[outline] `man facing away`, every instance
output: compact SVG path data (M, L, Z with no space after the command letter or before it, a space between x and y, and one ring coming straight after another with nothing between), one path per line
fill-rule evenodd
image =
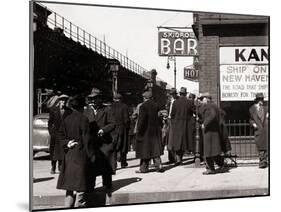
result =
M171 127L172 129L171 142L169 142L169 149L175 152L176 158L175 166L182 164L182 161L183 154L186 150L190 151L194 148L193 147L192 141L188 135L189 129L189 122L190 122L193 115L193 101L190 101L192 100L186 98L187 94L187 91L185 87L180 88L180 96L173 104L171 114Z
M161 156L162 153L161 130L158 116L158 107L156 103L152 99L152 95L151 91L147 91L143 93L143 97L144 101L140 107L138 121L137 125L136 140L136 157L140 159L140 169L135 173L147 173L149 170L149 161L153 158L157 173L158 172L163 172L160 155Z
M201 125L203 136L203 152L205 160L206 166L206 171L203 172L204 175L215 174L219 172L224 172L228 171L226 167L224 167L224 159L221 155L223 150L220 135L220 113L219 109L217 105L211 101L213 99L209 93L203 93L200 98L202 101L202 105L200 108L200 114L202 121L202 125ZM219 166L219 170L215 170L214 162Z
M171 116L172 108L173 104L178 97L176 88L172 88L170 91L170 100L167 106L168 114L168 129L169 127L168 134L168 143L167 147L168 151L168 164L175 163L175 159L176 160L174 151L168 148L171 146L172 140L172 131Z
M122 101L122 95L118 93L114 95L113 101L114 101L111 107L116 123L116 126L113 135L116 145L115 149L117 154L117 159L121 164L121 168L124 168L128 166L127 159L128 148L129 144L128 137L130 125L129 112L128 106L124 103Z

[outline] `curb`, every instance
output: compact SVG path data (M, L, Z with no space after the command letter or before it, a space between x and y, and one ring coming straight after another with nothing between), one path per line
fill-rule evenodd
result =
M224 190L211 190L189 191L157 192L151 193L153 192L145 193L147 192L137 193L113 193L111 198L106 197L105 192L96 192L88 195L90 202L90 207L96 207L108 205L122 205L126 204L149 203L163 202L176 201L180 201L212 199L219 198L243 197L264 196L268 196L269 192L268 188L260 188L256 189L244 189L236 190L232 189ZM33 196L33 210L39 209L56 208L54 207L64 208L64 196L60 195L55 196ZM95 202L91 202L92 199Z

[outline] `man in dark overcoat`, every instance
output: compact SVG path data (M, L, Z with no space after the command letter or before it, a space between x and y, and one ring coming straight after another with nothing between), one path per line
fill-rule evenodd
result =
M173 104L171 114L171 124L172 130L171 141L169 144L169 149L173 151L175 151L176 157L176 161L175 165L179 165L183 162L182 161L183 154L186 150L191 151L193 150L193 140L191 140L189 135L188 134L190 130L189 129L189 122L190 122L193 115L194 104L191 100L186 98L187 92L186 88L182 87L180 90L180 96Z
M57 140L57 136L60 126L62 122L68 115L72 113L72 110L67 107L66 106L66 102L68 98L68 96L63 94L58 97L58 106L50 108L48 124L48 129L50 136L50 145L49 149L51 162L51 174L55 174L56 167L56 163L58 160L58 169L60 172L62 161L64 156L64 152L60 145L59 141Z
M211 101L212 97L209 93L205 93L201 95L202 105L200 109L200 113L202 117L202 124L201 126L203 134L203 152L205 160L206 166L206 171L202 174L215 174L218 172L222 172L227 171L224 165L224 159L221 155L222 151L222 148L220 134L220 113L219 109L217 105ZM215 163L219 166L219 170L215 170L214 163Z
M263 93L257 93L256 96L255 100L255 104L251 106L249 110L250 116L250 124L254 129L255 140L256 144L259 154L259 168L266 168L268 165L268 109L266 105L265 107Z
M67 207L82 206L86 203L83 197L84 192L90 191L93 185L92 177L90 167L89 152L89 122L87 118L83 114L83 108L85 104L85 98L81 96L75 96L71 101L71 107L73 108L73 112L62 121L58 135L58 139L61 145L65 152L61 172L60 172L57 184L57 189L61 189L66 190L65 205ZM75 193L76 191L76 201L75 200Z
M92 93L88 97L88 102L89 104L85 110L84 109L84 114L88 117L90 124L91 144L94 146L91 149L95 150L89 154L93 155L92 160L92 171L94 174L94 183L97 175L98 176L102 175L103 184L106 188L106 193L111 193L112 185L112 175L115 174L116 165L116 161L114 153L114 146L112 136L111 134L115 128L115 120L111 108L103 105L103 101L100 89L93 88Z
M114 102L111 107L115 120L116 124L115 130L113 132L113 137L116 147L115 145L115 150L117 154L117 159L121 164L121 168L124 168L128 166L127 160L128 146L129 143L128 138L129 130L130 126L129 111L128 106L124 103L122 101L122 95L117 93L116 95L115 93L114 98L113 97Z
M136 144L136 157L140 159L140 169L136 173L147 173L149 170L149 161L153 158L157 173L158 172L163 172L161 161L162 148L161 137L161 130L160 123L158 117L158 113L159 109L157 105L152 99L152 91L147 91L143 93L143 97L144 101L140 107L138 121L137 125Z
M171 135L173 134L172 130L171 115L173 103L174 103L177 98L178 100L178 96L176 88L172 88L169 93L170 97L170 99L167 105L168 117L168 136L167 134L168 140L167 146L168 152L168 164L175 163L176 159L175 156L175 152L171 149L170 149L172 141L173 136Z

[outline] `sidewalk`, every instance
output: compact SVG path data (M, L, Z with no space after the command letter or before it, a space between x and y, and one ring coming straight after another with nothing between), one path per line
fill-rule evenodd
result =
M128 156L129 167L125 169L119 169L113 179L113 192L110 200L106 199L102 187L101 177L97 177L97 190L90 197L96 201L95 206L108 204L115 205L135 203L156 202L183 200L205 199L225 197L253 196L256 195L268 195L268 169L260 169L256 166L242 166L237 168L233 168L227 173L212 175L201 175L204 170L204 166L195 169L191 158L185 157L183 165L176 167L169 165L165 165L166 172L162 173L151 172L146 174L136 174L135 172L138 168L139 160L134 159L134 152L130 152ZM34 170L33 199L34 209L53 208L58 208L63 207L65 191L56 189L58 174L54 175L50 175L50 161L46 160L34 160ZM167 162L167 152L162 157L163 163Z

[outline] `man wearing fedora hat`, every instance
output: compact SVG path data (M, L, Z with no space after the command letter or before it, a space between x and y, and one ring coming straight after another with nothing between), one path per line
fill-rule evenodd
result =
M69 105L73 108L73 112L63 120L59 132L59 136L60 143L63 148L65 152L62 165L62 170L60 173L57 184L57 189L66 190L65 201L65 206L71 208L75 206L87 206L86 193L93 189L93 178L91 170L90 161L90 140L89 122L87 118L83 114L83 109L85 105L85 97L78 95L72 98Z
M93 144L92 161L92 171L94 175L93 181L96 182L96 177L101 175L103 180L103 184L106 188L107 195L111 196L112 182L112 175L115 174L116 164L115 153L113 141L112 136L113 131L115 128L115 120L112 111L110 107L103 104L103 100L101 91L97 88L93 88L91 93L88 97L88 105L84 111L84 115L89 119L90 125L91 144Z
M174 103L177 98L178 100L178 94L176 88L172 88L169 93L170 97L170 100L167 105L168 117L168 136L167 134L168 140L167 144L168 154L168 164L175 163L175 153L172 149L168 148L171 146L172 138L172 129L171 118L171 114L173 103Z
M181 87L180 92L180 97L174 101L171 112L171 122L172 134L170 138L172 140L170 140L168 148L173 151L175 152L176 161L175 165L179 165L183 162L182 161L183 154L186 150L191 151L193 150L193 145L189 135L188 134L190 130L189 129L189 122L190 122L193 115L194 104L192 103L194 102L189 99L187 99L187 90L185 87Z
M50 140L50 148L49 148L51 163L51 174L55 174L56 168L56 163L58 160L58 169L60 170L64 152L60 145L58 140L57 139L59 129L62 122L66 117L72 113L71 109L69 109L66 105L67 99L68 101L69 96L62 94L62 95L58 96L58 105L51 108L50 108L48 124L48 128L51 139Z
M267 154L268 148L268 109L266 105L265 107L264 101L264 97L263 93L257 93L256 96L255 100L255 104L252 105L249 110L250 118L250 125L253 127L255 136L255 140L256 144L259 154L259 168L266 168L268 165L268 152Z
M227 172L228 170L224 165L224 159L221 155L223 150L222 145L220 134L220 109L216 104L212 102L212 96L207 92L200 95L201 102L202 104L200 108L200 113L199 113L202 123L201 127L203 136L203 153L206 165L206 171L203 172L204 175L215 174L219 172ZM215 162L219 167L216 171L214 164Z
M152 99L152 95L151 91L147 91L143 93L143 97L144 101L140 107L139 113L139 117L137 125L136 140L136 157L140 159L140 169L136 173L147 173L149 170L149 162L153 158L157 173L158 172L163 172L160 155L161 157L162 153L161 130L158 117L158 113L159 109L156 103Z
M115 95L114 93L113 101L114 101L111 107L112 112L113 112L116 124L115 130L113 132L113 137L115 145L115 150L117 155L117 159L121 164L121 168L124 168L128 166L127 160L128 146L128 137L130 125L129 112L128 106L124 103L122 101L122 95L118 93L116 93Z

